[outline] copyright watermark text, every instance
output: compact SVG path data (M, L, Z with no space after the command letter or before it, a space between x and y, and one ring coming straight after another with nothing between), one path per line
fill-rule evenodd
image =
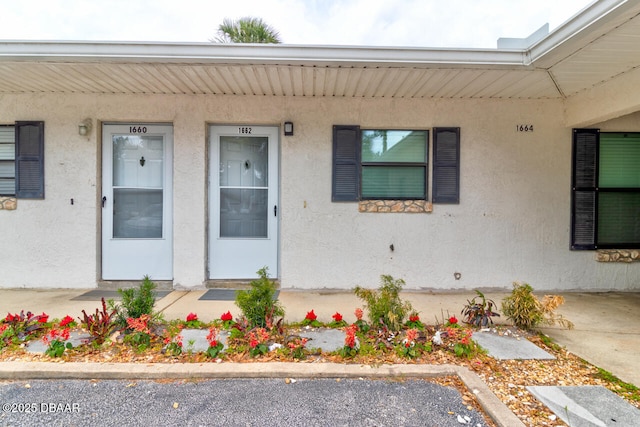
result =
M2 412L7 413L80 413L80 404L76 403L40 402L42 403L6 403L2 404Z

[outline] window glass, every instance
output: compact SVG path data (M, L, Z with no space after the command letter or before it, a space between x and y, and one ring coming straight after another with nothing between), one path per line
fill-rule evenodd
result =
M14 126L0 126L0 196L11 196L15 195L15 133Z
M396 162L413 163L417 162L426 163L426 151L427 131L376 130L362 130L362 162Z
M428 131L394 130L363 130L361 146L361 173L362 181L361 196L365 199L426 199L427 145Z
M640 192L608 192L600 191L598 198L598 245L612 245L637 244L640 240Z
M390 198L425 199L425 167L391 167L387 166L377 167L371 167L363 166L362 171L363 182L362 195L365 198Z
M606 188L629 188L640 187L640 134L632 133L602 133L600 138L599 179L599 186Z

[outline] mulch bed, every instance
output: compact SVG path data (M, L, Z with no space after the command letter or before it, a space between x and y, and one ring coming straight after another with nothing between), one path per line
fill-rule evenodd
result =
M478 375L498 397L528 426L565 426L563 422L526 390L526 386L571 386L598 385L606 387L640 409L640 391L626 389L619 383L610 381L602 376L597 368L567 351L553 344L549 345L539 336L512 328L494 329L495 333L518 336L522 339L527 339L554 356L556 360L497 360L482 354L472 358L458 357L450 351L434 347L433 351L411 360L388 351L382 355L370 356L357 355L352 358L344 358L333 353L310 354L298 363L349 363L375 365L386 364L448 364L465 366ZM38 353L31 353L22 348L0 350L0 361L6 362L17 361L80 362L93 363L107 362L170 363L241 363L293 361L275 351L253 359L248 353L222 353L218 359L210 359L203 353L184 353L178 356L169 356L162 353L162 344L157 344L142 352L138 352L130 346L115 340L98 349L82 346L69 350L60 358L54 358ZM428 378L440 384L458 389L465 403L482 413L473 393L456 378ZM492 422L487 419L487 424L493 426Z

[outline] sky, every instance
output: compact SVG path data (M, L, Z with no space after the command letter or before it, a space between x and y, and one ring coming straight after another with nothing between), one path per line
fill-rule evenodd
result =
M0 0L2 14L0 20L0 40L51 40L173 42L208 42L216 37L217 28L225 18L236 19L249 16L261 18L279 32L283 43L309 45L400 46L443 48L495 48L499 37L526 38L547 22L552 31L594 1L591 0L225 0Z

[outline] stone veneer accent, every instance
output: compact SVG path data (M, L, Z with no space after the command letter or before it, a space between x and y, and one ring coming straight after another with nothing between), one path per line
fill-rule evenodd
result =
M16 210L17 208L17 199L14 197L0 197L0 210Z
M370 213L431 213L433 209L432 203L424 200L366 200L359 202L359 212Z
M596 254L596 260L599 262L622 262L627 263L636 262L640 262L640 250L636 249L627 250L621 249L611 249L609 250L598 250Z

